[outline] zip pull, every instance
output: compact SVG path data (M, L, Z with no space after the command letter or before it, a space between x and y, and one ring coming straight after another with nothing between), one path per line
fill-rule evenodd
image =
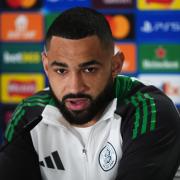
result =
M82 150L82 153L86 155L87 153L87 151L84 147Z

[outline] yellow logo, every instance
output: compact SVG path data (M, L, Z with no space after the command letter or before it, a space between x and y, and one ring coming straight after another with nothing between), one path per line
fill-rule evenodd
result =
M45 82L44 75L42 74L2 74L1 77L1 87L3 87L1 91L2 102L5 103L19 103L22 99L27 98L27 97L32 95L38 91L43 89L45 86Z
M138 8L144 10L153 10L151 9L158 10L158 9L161 10L175 9L174 10L180 9L180 1L178 0L138 0L137 3Z

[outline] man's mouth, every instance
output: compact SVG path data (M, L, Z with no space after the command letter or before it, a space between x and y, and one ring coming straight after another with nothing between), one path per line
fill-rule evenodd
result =
M90 100L87 98L69 98L65 100L65 104L68 109L72 111L81 111L86 109L90 104Z

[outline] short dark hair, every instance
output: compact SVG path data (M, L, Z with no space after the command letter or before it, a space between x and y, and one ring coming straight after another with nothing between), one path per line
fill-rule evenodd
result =
M96 10L85 7L76 7L67 10L60 14L54 21L48 30L46 35L45 42L46 49L49 49L50 39L51 41L52 36L56 36L65 38L70 39L79 39L94 35L96 35L100 40L102 44L106 47L110 46L110 48L113 44L113 39L111 30L108 22L104 16L104 15L96 11Z

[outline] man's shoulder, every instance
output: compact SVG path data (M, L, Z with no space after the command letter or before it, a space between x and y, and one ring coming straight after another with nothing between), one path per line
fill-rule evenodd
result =
M114 91L115 95L118 100L118 103L127 102L127 100L131 99L138 96L139 98L140 94L143 96L145 95L144 99L145 98L147 97L147 93L153 94L160 93L163 95L165 94L159 89L152 85L149 85L145 84L136 78L134 77L130 77L122 75L118 76L117 76L115 80Z
M136 102L134 101L142 101L151 97L151 99L153 98L158 100L159 99L165 99L169 101L171 101L169 97L161 90L153 85L149 84L145 84L145 83L137 79L137 78L125 76L121 75L123 76L117 76L116 80L115 81L115 86L114 91L115 89L115 95L118 100L118 104L126 104L131 101L134 103Z
M129 131L129 134L132 139L136 139L138 136L152 132L159 128L164 129L174 128L180 119L175 106L171 99L167 96L159 89L151 85L146 85L141 82L137 80L135 80L134 86L132 81L131 85L128 91L129 92L124 95L124 97L119 98L118 101L116 112L117 114L121 115L122 119L122 124L121 128L122 132Z
M5 136L8 141L11 141L14 136L14 134L20 130L23 126L36 117L40 116L44 109L47 104L49 104L52 98L49 89L45 89L43 90L38 92L32 96L29 97L23 100L16 108L8 125L5 134Z

